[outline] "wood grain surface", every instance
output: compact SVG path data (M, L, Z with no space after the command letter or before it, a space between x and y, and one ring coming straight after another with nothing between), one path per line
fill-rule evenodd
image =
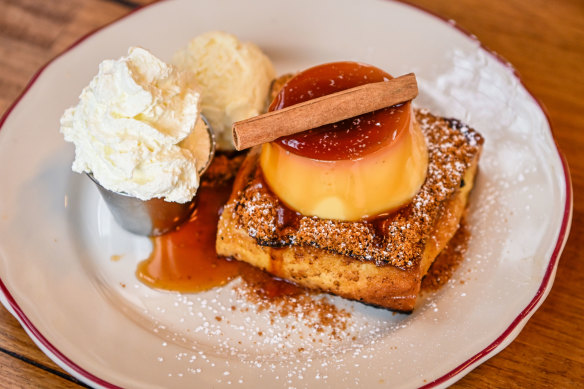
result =
M513 64L527 87L547 108L558 145L567 158L570 168L574 191L574 212L571 233L559 264L555 282L550 294L519 335L507 348L475 369L453 386L459 388L565 388L584 387L584 254L584 204L581 197L584 192L584 71L584 0L489 0L406 0L444 18L453 20L465 30L477 36L486 47L493 50ZM8 109L40 67L85 34L124 15L150 0L0 0L0 114ZM45 356L33 343L10 313L0 306L0 388L73 388L82 386Z

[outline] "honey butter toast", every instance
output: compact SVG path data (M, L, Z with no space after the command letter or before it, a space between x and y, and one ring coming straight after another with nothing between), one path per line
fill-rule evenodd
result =
M483 141L481 134L456 120L437 117L424 110L414 109L414 117L426 140L428 152L428 172L422 187L409 203L394 212L363 220L353 221L339 221L303 215L286 207L278 197L271 192L263 177L259 162L259 148L250 151L238 172L229 201L225 206L219 222L216 246L218 254L246 262L279 277L311 289L318 290L381 307L404 312L412 311L419 293L422 279L437 256L456 232L466 207L469 193L473 185Z

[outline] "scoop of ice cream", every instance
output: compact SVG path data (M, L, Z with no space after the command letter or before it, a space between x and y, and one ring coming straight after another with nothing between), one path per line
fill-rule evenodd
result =
M91 173L102 186L112 191L125 193L143 200L154 198L163 198L168 201L183 203L191 200L195 194L199 185L197 159L205 161L209 154L208 139L206 144L192 137L201 136L201 131L193 131L200 116L199 111L200 95L191 72L183 72L163 62L143 48L129 48L128 55L117 60L105 60L100 64L98 73L81 93L78 104L66 110L61 119L61 130L66 140L75 144L74 171Z
M266 99L271 83L275 76L275 72L272 64L266 55L253 43L242 43L233 35L223 32L214 31L206 33L192 39L186 48L176 53L173 58L173 63L182 69L192 71L198 83L201 87L201 109L203 114L209 121L216 134L217 148L227 150L234 149L231 131L233 122L249 118L263 113L266 103Z

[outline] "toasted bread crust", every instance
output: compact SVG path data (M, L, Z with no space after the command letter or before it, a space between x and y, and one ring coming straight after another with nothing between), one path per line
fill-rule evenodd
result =
M455 233L465 209L469 192L473 184L483 140L480 134L457 121L438 118L424 111L416 111L416 117L427 138L430 162L428 177L420 192L409 205L373 224L367 221L343 222L300 216L294 225L279 225L276 209L281 206L277 198L261 181L261 170L258 163L259 148L250 152L238 173L231 197L220 218L216 247L219 254L236 258L305 287L335 294L347 298L395 310L408 312L414 308L422 279L435 258Z

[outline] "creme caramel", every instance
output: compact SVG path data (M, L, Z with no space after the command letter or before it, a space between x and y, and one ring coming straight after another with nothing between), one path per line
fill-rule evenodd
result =
M417 192L425 180L428 161L425 139L415 120L410 102L282 138L262 146L260 161L265 180L276 195L291 208L305 215L317 216L324 219L355 220L384 213L406 204ZM317 66L300 73L285 84L269 109L275 110L325 95L372 82L387 81L391 76L375 67L352 62L341 62Z

